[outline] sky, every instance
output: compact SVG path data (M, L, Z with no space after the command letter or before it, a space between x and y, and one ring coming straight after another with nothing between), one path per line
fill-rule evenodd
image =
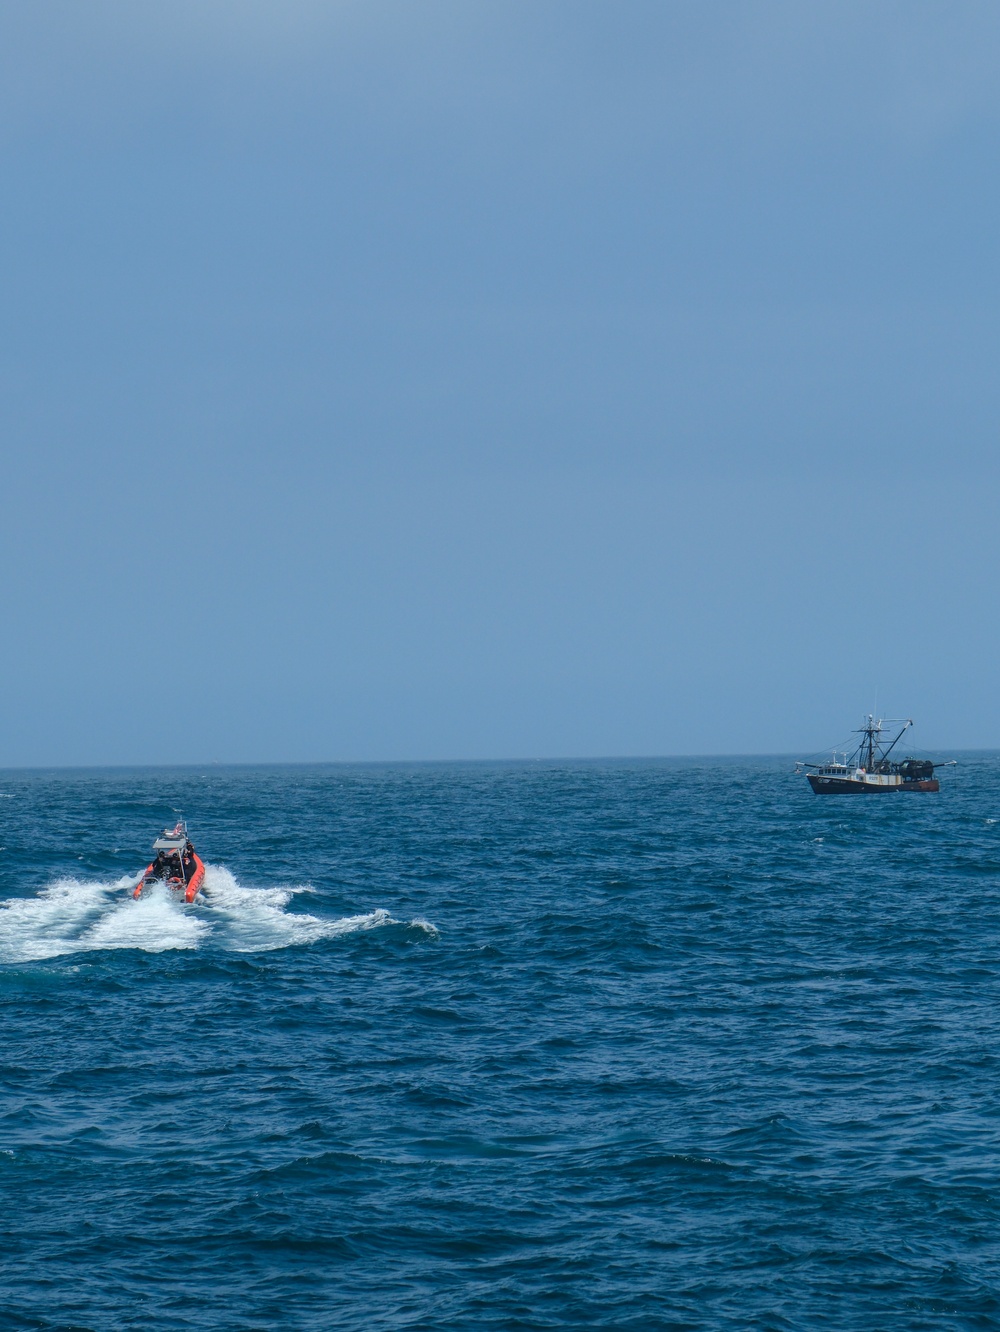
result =
M0 0L0 496L0 681L0 765L466 759L774 752L812 754L842 739L869 710L915 719L914 745L926 750L1000 746L997 489L1000 478L1000 9L993 2L716 0Z

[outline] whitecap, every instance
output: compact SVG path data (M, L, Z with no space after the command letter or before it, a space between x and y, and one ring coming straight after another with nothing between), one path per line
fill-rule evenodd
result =
M440 932L434 924L422 918L415 918L409 922L411 928L418 929L423 931L432 937L436 938L440 936Z

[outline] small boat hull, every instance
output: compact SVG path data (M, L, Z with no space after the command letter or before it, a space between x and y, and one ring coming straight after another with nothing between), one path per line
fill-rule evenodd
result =
M190 878L185 881L177 878L163 880L153 874L153 864L149 865L133 891L133 898L138 900L146 889L158 883L164 883L172 892L183 893L185 902L192 903L201 889L205 876L205 867L197 853L192 853L194 868Z

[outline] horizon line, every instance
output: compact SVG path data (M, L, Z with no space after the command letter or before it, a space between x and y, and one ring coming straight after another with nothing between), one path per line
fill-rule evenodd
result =
M625 763L706 760L782 759L796 762L796 751L713 751L699 753L545 756L524 757L432 758L273 760L196 760L159 763L139 762L91 763L51 763L0 765L0 773L35 772L72 772L154 770L297 768L340 767L387 767L499 765ZM1000 749L992 747L955 749L955 753L974 755L1000 754Z

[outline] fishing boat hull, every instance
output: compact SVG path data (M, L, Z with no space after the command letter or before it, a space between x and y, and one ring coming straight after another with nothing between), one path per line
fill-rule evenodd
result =
M902 783L885 781L881 782L867 781L848 778L832 777L809 773L807 776L813 791L818 794L871 794L897 791L902 788Z
M830 777L809 773L807 776L813 791L818 794L868 794L897 791L902 792L939 792L941 783L936 779L927 779L878 783L846 778Z

